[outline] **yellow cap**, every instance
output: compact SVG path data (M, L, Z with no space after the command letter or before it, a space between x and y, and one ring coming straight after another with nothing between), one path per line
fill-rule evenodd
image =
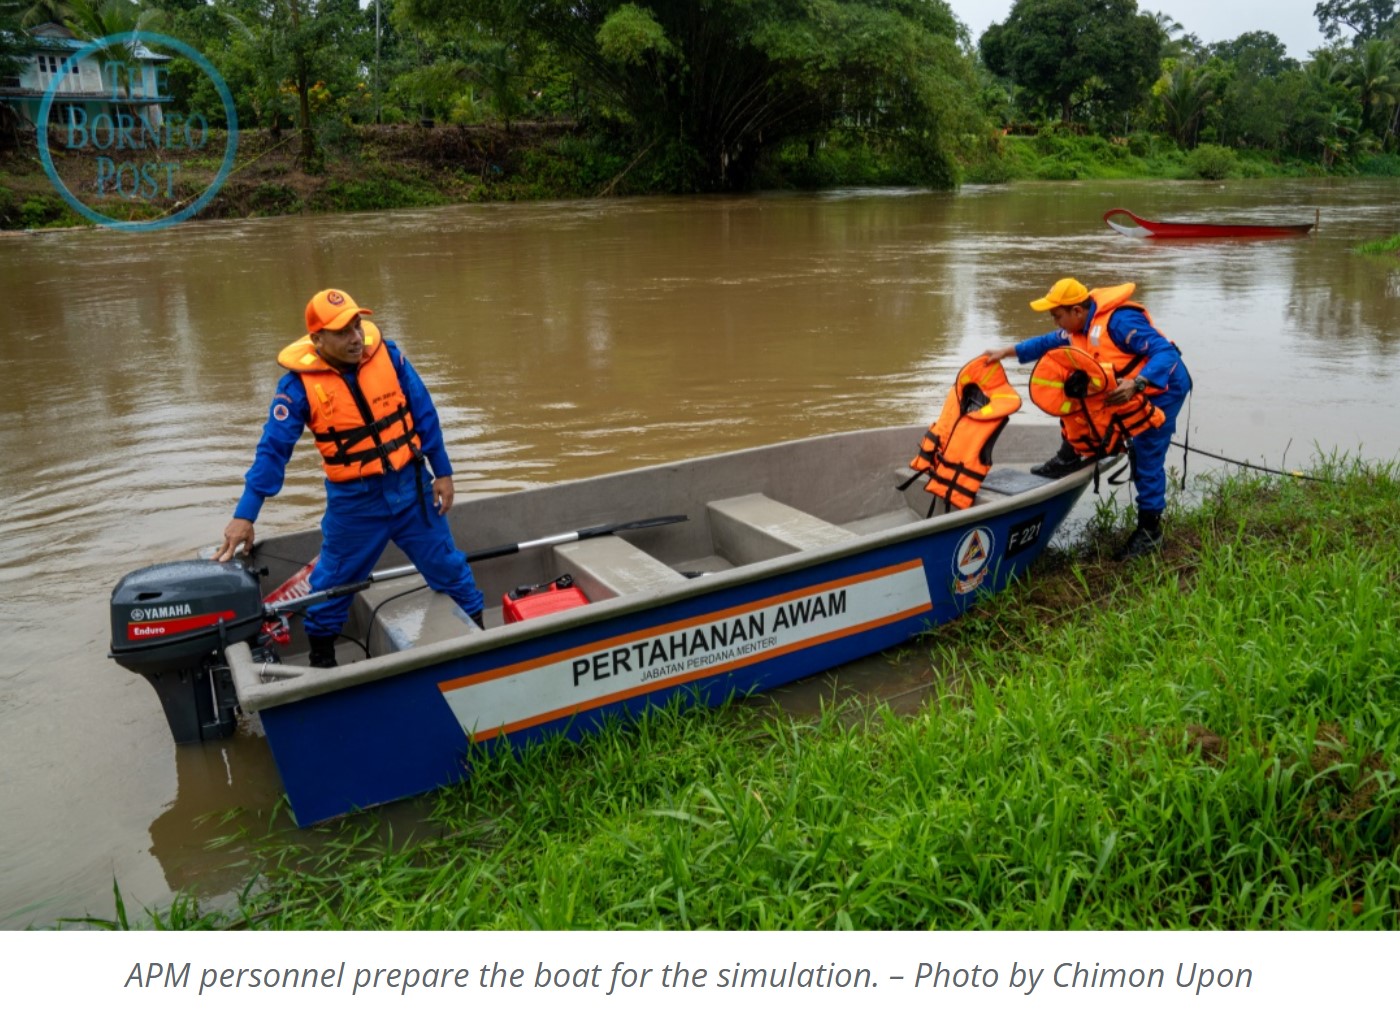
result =
M1078 280L1071 278L1063 278L1055 283L1044 297L1030 302L1031 309L1038 311L1048 311L1054 308L1085 304L1089 298L1089 291Z

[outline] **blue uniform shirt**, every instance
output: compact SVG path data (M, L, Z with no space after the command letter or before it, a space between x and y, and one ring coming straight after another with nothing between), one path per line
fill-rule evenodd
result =
M310 422L310 406L301 374L288 371L279 381L256 452L254 463L245 476L245 488L232 516L255 522L265 500L277 494L283 486L286 466L302 433ZM422 380L393 341L384 339L386 347L408 405L424 454L435 477L449 477L452 472L435 406ZM339 483L326 482L329 498L335 499L339 490L345 490L345 496L378 478L381 485L404 488L416 499L416 487L407 484L416 472L401 471L392 473L403 479L372 476L362 481Z
M1138 374L1150 385L1163 390L1184 392L1190 388L1189 377L1175 345L1154 328L1142 312L1134 308L1119 308L1108 317L1107 331L1109 338L1120 350L1131 354L1145 356L1146 360ZM1070 344L1070 336L1066 331L1058 329L1015 344L1018 361L1024 363L1035 361L1049 350ZM1097 309L1091 301L1086 322L1092 322Z

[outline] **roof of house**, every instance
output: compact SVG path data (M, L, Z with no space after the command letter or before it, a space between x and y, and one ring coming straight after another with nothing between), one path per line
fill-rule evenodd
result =
M55 50L69 52L75 52L90 45L93 40L77 38L72 31L65 26L51 22L39 25L28 31L30 45L36 50ZM138 59L161 62L172 60L170 56L153 52L138 40L132 51Z

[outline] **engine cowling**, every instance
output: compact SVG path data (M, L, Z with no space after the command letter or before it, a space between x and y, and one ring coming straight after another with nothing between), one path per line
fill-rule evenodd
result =
M265 615L257 576L240 563L194 560L152 566L129 573L118 582L111 596L111 657L120 665L146 677L158 693L176 743L188 743L228 736L236 726L236 702L223 660L223 650L230 644L250 640L259 633Z

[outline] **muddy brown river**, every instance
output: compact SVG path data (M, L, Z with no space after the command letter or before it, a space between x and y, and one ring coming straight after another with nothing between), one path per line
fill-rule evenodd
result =
M108 660L108 596L117 579L136 567L190 556L217 539L238 496L277 376L276 351L298 336L304 302L321 287L346 288L405 349L436 396L461 495L506 490L817 433L908 422L912 450L960 365L979 351L1051 328L1026 302L1066 274L1096 285L1133 280L1159 326L1181 346L1197 387L1181 422L1199 448L1274 467L1303 468L1321 452L1388 461L1400 456L1400 261L1353 254L1355 245L1400 232L1400 181L1272 181L1103 183L968 188L955 195L907 191L553 203L188 225L140 236L95 229L0 236L0 281L9 317L0 344L0 616L0 927L46 926L90 913L111 916L114 879L133 913L188 888L216 897L241 883L239 844L211 850L220 815L239 810L250 830L264 831L281 791L270 757L257 737L176 750L151 687ZM1149 242L1114 235L1100 217L1117 205L1153 219L1320 223L1312 236L1270 241ZM316 526L324 499L315 450L304 440L282 493L263 511L260 534ZM842 670L846 683L899 694L893 664L871 659ZM1222 466L1193 453L1191 474Z

